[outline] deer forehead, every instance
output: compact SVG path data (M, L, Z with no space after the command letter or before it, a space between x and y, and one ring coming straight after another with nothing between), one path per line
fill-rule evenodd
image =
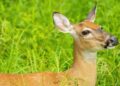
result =
M88 21L84 21L83 24L84 26L90 28L94 30L99 29L101 27L99 25L95 24L92 22Z
M100 29L100 25L95 24L92 22L86 20L86 21L83 22L77 25L75 25L76 32L77 30L79 32L88 28L90 29L88 30L92 29L90 30L95 30Z

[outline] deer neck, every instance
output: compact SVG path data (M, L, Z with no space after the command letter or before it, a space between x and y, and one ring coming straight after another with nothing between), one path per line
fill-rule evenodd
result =
M81 49L83 48L79 47L81 46L77 44L80 44L75 41L74 44L74 61L72 67L69 71L70 75L71 75L78 78L82 78L83 80L87 80L91 82L95 83L96 77L96 52L85 51Z
M80 46L82 45L78 45L80 44L76 41L74 41L74 58L73 67L78 67L79 65L79 67L85 64L87 67L87 68L91 65L95 66L96 64L96 58L97 54L96 56L97 52L89 51L90 50L85 50ZM89 66L87 66L88 63Z

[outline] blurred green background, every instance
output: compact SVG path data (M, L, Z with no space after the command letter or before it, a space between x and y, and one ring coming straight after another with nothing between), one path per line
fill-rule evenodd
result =
M77 23L85 19L89 11L94 7L95 1L96 0L0 0L0 72L3 73L29 73L33 72L50 71L56 72L63 71L67 69L71 66L73 58L72 59L73 45L73 41L72 37L68 34L64 34L59 32L59 31L54 28L52 17L52 12L57 11L63 14L69 18L72 23ZM118 45L115 49L102 51L98 52L97 65L97 86L120 86L120 46ZM97 0L97 17L95 22L101 25L104 29L104 30L109 32L114 35L120 39L120 27L119 29L120 23L120 0Z

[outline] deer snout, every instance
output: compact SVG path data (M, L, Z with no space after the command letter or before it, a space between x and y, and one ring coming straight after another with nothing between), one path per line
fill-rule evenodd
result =
M108 39L107 39L106 43L105 48L116 46L118 43L118 39L116 37L112 36Z
M112 45L114 46L118 44L118 39L116 37L112 36L109 40Z

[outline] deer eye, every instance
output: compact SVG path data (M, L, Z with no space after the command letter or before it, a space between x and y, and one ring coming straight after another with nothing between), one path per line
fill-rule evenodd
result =
M82 35L89 35L87 34L92 33L88 30L84 30L86 31L82 31Z

